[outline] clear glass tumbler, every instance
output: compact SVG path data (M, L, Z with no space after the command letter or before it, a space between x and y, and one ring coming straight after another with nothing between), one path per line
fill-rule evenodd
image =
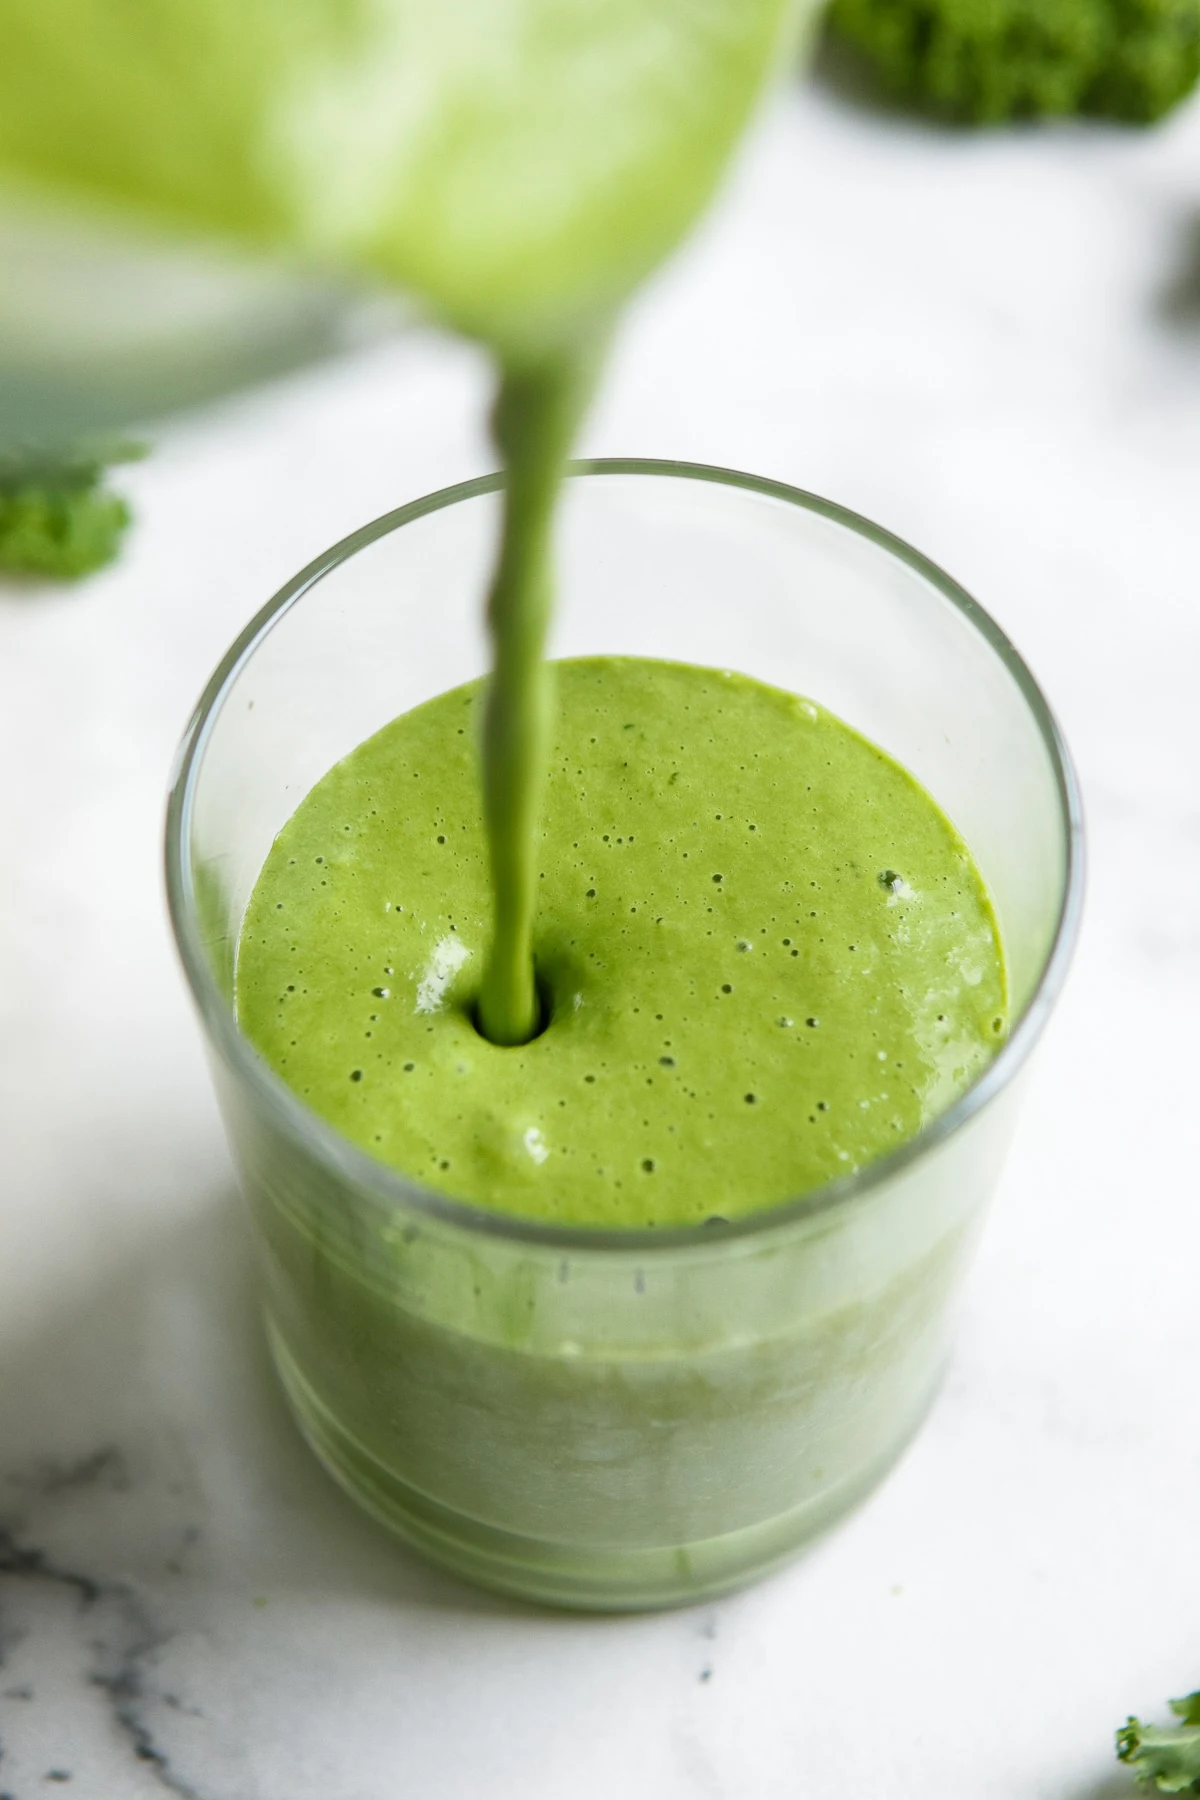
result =
M921 1423L944 1363L953 1307L1009 1135L1018 1080L1063 981L1081 896L1079 804L1066 750L1039 690L1011 645L971 598L920 555L859 517L790 487L709 468L629 460L576 465L562 497L556 654L632 653L737 669L813 697L887 750L924 783L967 839L995 899L1010 968L1012 1032L983 1077L921 1135L857 1175L729 1225L641 1233L545 1227L447 1199L373 1161L305 1108L240 1035L231 995L240 919L275 834L327 768L398 713L485 670L480 604L498 524L498 476L435 494L366 526L300 573L252 622L216 670L187 732L169 805L167 867L174 930L211 1050L216 1083L261 1247L269 1340L296 1418L321 1460L359 1501L409 1542L471 1581L570 1608L631 1609L686 1603L733 1587L777 1565L874 1487Z

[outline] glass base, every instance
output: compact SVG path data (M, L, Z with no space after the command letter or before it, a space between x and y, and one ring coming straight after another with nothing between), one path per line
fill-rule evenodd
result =
M748 1528L684 1545L633 1549L558 1543L507 1532L447 1508L405 1483L341 1426L301 1372L268 1313L266 1325L271 1354L299 1428L321 1463L359 1505L423 1556L468 1582L501 1594L561 1609L602 1612L645 1611L685 1606L716 1598L773 1572L867 1497L904 1453L925 1419L940 1384L941 1375L881 1454L803 1505Z

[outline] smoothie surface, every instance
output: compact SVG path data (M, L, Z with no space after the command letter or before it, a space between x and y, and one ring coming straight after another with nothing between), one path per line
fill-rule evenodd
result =
M240 938L235 995L240 1026L258 1050L314 1111L376 1158L444 1193L523 1217L576 1225L658 1228L742 1216L798 1195L891 1151L941 1111L981 1072L1004 1038L1007 999L1002 949L989 897L964 842L927 793L893 760L818 705L737 674L643 659L593 658L556 663L557 726L543 813L535 950L546 1028L528 1044L501 1048L480 1037L472 1014L492 918L488 866L480 816L477 738L483 683L456 688L395 720L327 772L278 835L254 889Z

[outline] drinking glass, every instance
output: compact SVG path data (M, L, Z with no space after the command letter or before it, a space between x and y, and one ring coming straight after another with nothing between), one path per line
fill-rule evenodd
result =
M923 556L846 509L773 482L700 466L620 460L573 465L557 523L556 655L637 654L738 670L812 697L886 750L926 786L968 843L995 902L1009 969L1012 1029L976 1083L910 1142L853 1175L731 1223L651 1232L543 1225L436 1194L344 1140L277 1077L238 1030L233 978L241 917L275 835L328 768L397 714L486 670L480 606L497 535L502 477L474 480L399 509L346 538L290 582L249 625L214 673L184 738L168 811L167 874L174 931L211 1052L216 1087L257 1234L271 1350L299 1425L323 1463L357 1500L419 1550L473 1581L526 1598L582 1609L654 1608L713 1596L773 1568L866 1495L899 1456L927 1411L944 1364L954 1308L1007 1143L1022 1073L1060 989L1075 935L1081 897L1080 810L1068 756L1047 705L1013 646L974 601Z

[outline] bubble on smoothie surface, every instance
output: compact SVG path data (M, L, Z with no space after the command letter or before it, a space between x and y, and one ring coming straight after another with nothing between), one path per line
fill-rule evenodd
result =
M526 1217L569 1223L665 1227L741 1216L845 1175L912 1136L980 1073L1002 1043L1008 1003L996 922L978 871L952 825L907 772L821 707L742 676L642 659L594 658L557 664L560 713L545 800L535 950L547 1028L527 1045L499 1049L478 1035L473 1008L491 903L473 749L481 686L456 689L395 720L325 775L282 830L265 863L246 915L236 969L241 1027L308 1104L369 1153L443 1192ZM921 904L896 893L896 874Z
M550 1152L545 1143L541 1131L536 1127L528 1127L523 1134L522 1139L525 1150L534 1163L540 1165L548 1160Z
M417 985L414 1011L424 1014L436 1013L442 1005L456 974L472 956L471 950L455 935L446 935L436 943Z

